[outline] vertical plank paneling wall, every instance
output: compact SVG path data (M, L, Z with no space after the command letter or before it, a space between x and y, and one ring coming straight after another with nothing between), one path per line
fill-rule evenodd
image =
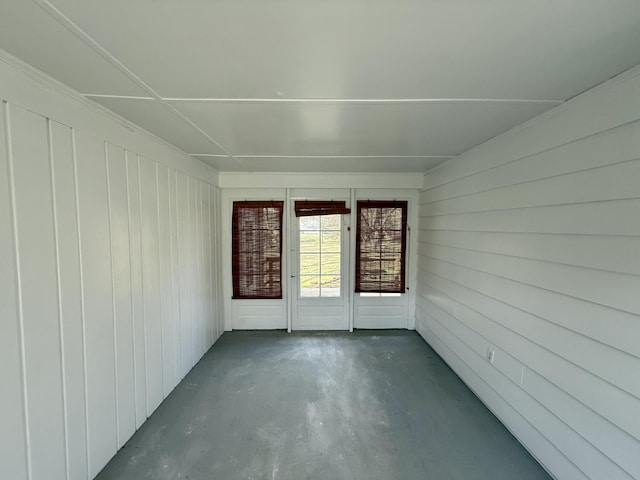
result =
M634 69L578 97L519 128L498 137L450 161L426 175L420 199L420 219L417 330L558 480L640 479L640 69ZM496 352L492 363L488 360L488 352Z
M218 190L212 183L215 172L143 134L124 129L104 113L75 98L69 98L27 79L14 91L8 77L21 75L0 62L0 224L0 371L2 386L0 397L0 462L3 479L92 479L211 346L222 330L218 325L216 213ZM58 106L21 105L13 99L25 97L24 87L32 90ZM108 128L90 128L99 116ZM60 120L52 111L62 111Z

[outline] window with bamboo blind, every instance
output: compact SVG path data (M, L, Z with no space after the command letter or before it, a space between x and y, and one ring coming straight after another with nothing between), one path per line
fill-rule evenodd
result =
M282 299L282 235L283 201L238 201L233 203L232 228L232 255L233 299Z
M407 201L365 201L357 201L356 265L356 277L355 282L356 292L391 293L405 293L405 270L407 219Z

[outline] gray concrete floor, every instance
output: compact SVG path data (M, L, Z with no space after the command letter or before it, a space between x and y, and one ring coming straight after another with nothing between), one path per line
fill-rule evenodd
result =
M423 479L442 480L508 480L551 479L537 463L434 352L414 331L361 331L350 333L226 332L216 344L98 476L99 480L115 479L270 480L336 479L379 480Z

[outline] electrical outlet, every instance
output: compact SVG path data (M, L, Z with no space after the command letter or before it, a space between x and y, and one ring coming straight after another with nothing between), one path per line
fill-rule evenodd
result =
M487 351L487 361L491 364L495 363L494 362L495 355L495 351L493 348L489 348Z

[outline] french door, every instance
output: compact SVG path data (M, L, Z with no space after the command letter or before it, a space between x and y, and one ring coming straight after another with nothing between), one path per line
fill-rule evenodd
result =
M348 215L335 214L329 215L296 217L292 208L291 215L291 240L290 245L292 261L290 292L292 300L292 330L349 330L348 299L349 286L348 263L349 242L347 224L349 220Z

